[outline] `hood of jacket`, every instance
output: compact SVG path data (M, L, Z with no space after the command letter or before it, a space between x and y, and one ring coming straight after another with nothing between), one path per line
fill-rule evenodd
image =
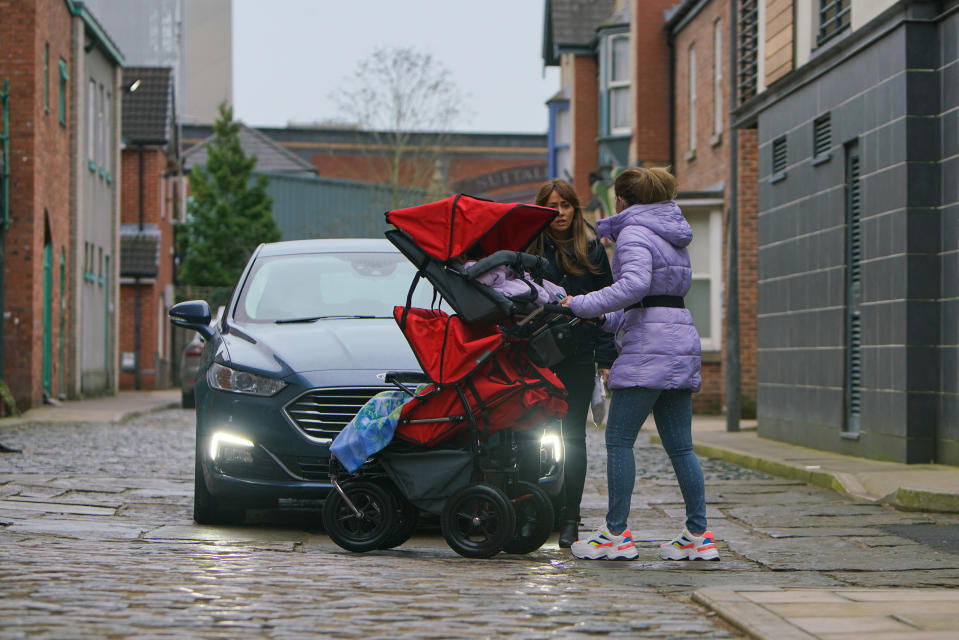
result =
M657 203L632 205L616 215L599 220L597 225L599 234L604 237L609 237L615 242L620 232L627 226L637 225L646 227L674 246L680 248L685 247L692 241L692 230L675 201L671 200Z

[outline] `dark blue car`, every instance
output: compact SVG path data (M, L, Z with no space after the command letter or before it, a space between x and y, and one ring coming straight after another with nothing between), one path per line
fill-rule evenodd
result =
M174 305L169 314L173 323L202 333L206 339L196 378L196 447L194 521L205 525L243 521L245 508L273 508L289 500L322 500L329 490L329 444L370 397L385 389L396 389L386 378L391 371L414 382L422 371L392 316L394 305L404 305L416 268L386 239L330 239L281 242L261 245L253 253L219 322L211 325L211 310L205 301L189 301ZM557 434L544 431L543 468L549 471L542 481L547 489L561 486L561 449ZM430 308L433 292L429 286L419 286L412 305Z

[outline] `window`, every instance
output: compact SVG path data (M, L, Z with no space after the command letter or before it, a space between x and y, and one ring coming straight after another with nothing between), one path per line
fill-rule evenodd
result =
M111 92L107 91L105 95L104 106L104 146L105 150L103 162L104 170L110 175L112 168L112 137L113 129L111 117L112 106L111 99Z
M684 213L692 228L693 240L688 247L692 271L692 281L690 290L686 297L686 306L690 309L696 328L700 335L703 350L721 350L722 326L721 316L722 304L722 215L719 209L683 206Z
M820 0L819 19L819 29L817 39L817 45L822 44L849 26L850 20L850 0Z
M104 107L104 87L101 83L99 86L97 115L97 137L96 135L97 148L96 153L98 166L102 168L104 165L104 140L105 136Z
M759 21L758 0L741 0L738 25L738 48L737 52L738 64L737 90L738 96L738 103L741 104L757 94L758 64Z
M776 182L786 177L787 157L786 137L783 136L773 141L772 146L772 181Z
M720 20L714 21L713 45L714 62L713 69L713 97L714 111L713 132L717 137L723 130L723 109L722 90L723 86L722 82L723 76L722 37L722 25Z
M687 159L691 159L695 157L696 143L696 113L697 109L696 98L696 53L694 45L690 45L688 52L688 103L687 107L688 115L688 148Z
M43 97L44 111L49 114L49 43L45 43L44 48L43 73Z
M87 132L86 130L88 163L90 169L94 171L96 167L95 148L96 105L96 84L95 80L91 79L88 86L87 95Z
M60 77L59 82L59 121L61 125L66 125L67 111L67 82L69 79L69 75L67 69L67 63L61 59L59 61L59 72Z
M831 120L830 115L828 113L815 119L813 128L814 132L813 148L814 164L819 164L830 159L831 155Z
M608 42L609 50L608 81L609 109L609 125L610 133L629 133L631 129L629 52L629 36L624 34L610 37Z

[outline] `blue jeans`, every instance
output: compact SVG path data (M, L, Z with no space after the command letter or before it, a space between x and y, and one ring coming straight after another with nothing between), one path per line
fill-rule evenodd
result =
M605 435L607 451L607 470L609 494L609 505L606 519L608 530L620 534L626 527L635 480L635 463L633 448L640 429L647 416L652 411L661 441L672 463L685 502L686 512L686 527L691 533L700 534L707 529L704 481L702 470L693 448L691 432L692 406L690 390L665 390L631 387L612 391Z

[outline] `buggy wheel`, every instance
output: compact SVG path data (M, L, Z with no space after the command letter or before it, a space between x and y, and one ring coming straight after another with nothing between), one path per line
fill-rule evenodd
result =
M536 485L528 482L520 481L513 484L508 490L508 494L516 515L515 533L502 547L505 552L515 554L526 554L540 548L552 534L554 515L554 509L546 493Z
M341 486L343 491L359 512L358 516L335 488L330 492L323 506L322 518L325 531L337 545L350 551L363 552L380 548L393 530L396 519L394 503L391 494L378 484L368 481L359 480L343 482Z
M460 555L470 558L488 558L498 553L513 533L515 525L515 514L512 506L503 491L493 486L482 484L472 484L457 491L445 503L440 523L442 532L450 547Z
M419 511L399 490L393 483L384 480L379 483L390 493L394 503L394 526L388 537L378 548L383 549L388 549L396 547L408 541L416 529L419 518Z

